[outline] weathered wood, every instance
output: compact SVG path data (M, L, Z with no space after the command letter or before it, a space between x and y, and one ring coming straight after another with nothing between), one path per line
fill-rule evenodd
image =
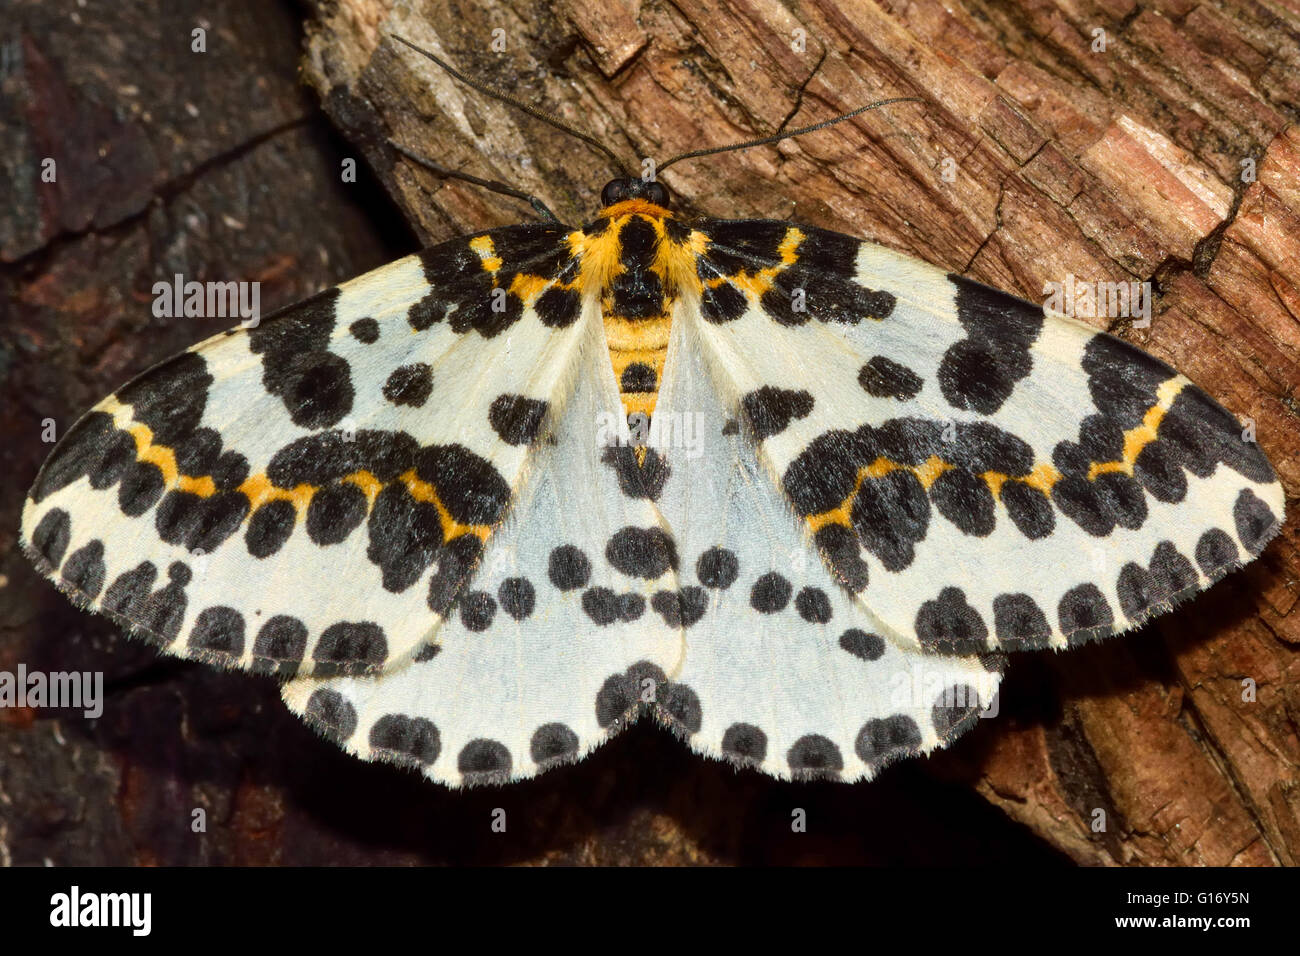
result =
M518 2L392 4L354 0L325 6L311 31L307 74L345 135L362 146L388 189L428 240L531 216L522 204L414 170L383 145L383 134L455 168L534 191L573 222L589 216L609 171L598 154L501 104L485 99L384 38L393 32L440 52L470 72L576 123L630 157L659 157L803 125L888 95L920 95L927 107L896 106L782 145L685 162L662 177L684 208L721 216L790 217L870 238L1034 299L1063 278L1151 281L1157 289L1154 320L1146 330L1112 318L1110 327L1180 368L1253 424L1292 495L1300 485L1300 434L1292 391L1300 375L1300 136L1290 124L1300 106L1300 10L1290 6L1099 3L837 3L830 0L670 3L568 0L546 11ZM1129 639L1032 664L1014 660L999 719L931 766L963 769L984 798L1081 863L1297 863L1300 859L1300 743L1296 737L1300 572L1295 519L1259 564ZM1258 700L1243 701L1245 678L1258 685Z

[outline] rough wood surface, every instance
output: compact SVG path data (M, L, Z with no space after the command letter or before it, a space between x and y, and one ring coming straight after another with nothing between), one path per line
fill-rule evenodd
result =
M0 117L15 203L0 214L4 458L14 482L0 509L5 557L0 664L107 670L114 690L102 721L0 711L0 861L113 862L984 862L1118 864L1288 864L1300 862L1300 572L1294 498L1300 483L1300 432L1293 388L1300 379L1300 97L1300 4L1176 2L971 2L562 0L546 8L524 3L309 1L304 75L316 95L293 86L293 14L252 0L223 5L222 15L172 4L86 11L84 31L71 31L36 2L18 3L17 59L7 52ZM788 217L859 235L1032 298L1063 278L1153 281L1158 292L1150 328L1111 321L1112 329L1175 365L1255 426L1293 501L1286 529L1258 563L1134 636L1066 654L1014 658L998 716L934 759L897 766L872 785L794 787L697 759L656 729L638 726L585 762L512 789L456 795L337 754L281 711L269 684L159 660L72 609L11 552L21 494L44 454L39 421L71 419L132 373L215 329L149 319L146 290L157 277L265 278L264 305L284 303L406 248L386 193L425 242L533 216L527 205L415 170L383 144L389 136L441 163L529 189L572 223L587 219L610 172L591 149L462 87L385 36L392 31L443 53L466 70L588 129L628 157L657 157L800 126L888 95L919 95L926 106L896 106L782 145L681 163L663 176L681 209L714 215ZM75 172L55 191L40 189L31 172L46 155L63 155ZM190 27L211 18L212 58L198 63L187 52ZM364 155L362 183L340 186L338 162ZM489 833L489 812L500 805L511 815L508 836ZM190 832L191 808L208 808L208 833ZM809 811L809 833L790 833L793 807ZM315 100L342 137L328 140Z

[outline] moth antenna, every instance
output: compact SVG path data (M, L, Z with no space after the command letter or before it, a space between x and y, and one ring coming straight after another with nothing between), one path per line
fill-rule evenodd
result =
M585 142L605 155L623 177L628 175L628 169L612 150L592 136L511 94L480 82L466 75L430 51L422 48L396 34L390 34L391 38L404 44L432 61L453 77L481 94L505 103L527 114Z
M901 102L925 103L922 99L915 97L896 97L874 102L841 115L818 123L765 137L724 146L695 150L680 154L657 166L657 170L661 171L674 164L683 160L770 144L789 138L820 130L871 110Z
M498 193L527 201L544 219L558 223L559 219L540 198L494 180L489 180L443 166L403 146L392 139L387 139L388 144L399 153L421 166L442 177L458 179L469 182L482 188Z

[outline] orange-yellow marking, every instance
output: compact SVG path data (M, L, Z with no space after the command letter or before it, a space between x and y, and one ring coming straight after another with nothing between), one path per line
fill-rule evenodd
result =
M717 287L724 282L729 281L746 293L753 300L759 299L771 288L776 276L798 260L798 247L805 237L804 233L796 227L791 226L787 231L777 250L782 262L761 269L753 273L741 271L730 277L714 277L705 284L712 288Z
M130 408L115 401L102 409L114 415L115 423L133 436L136 446L137 460L153 464L161 471L165 486L207 498L216 493L215 481L209 475L195 476L179 474L174 449L152 442L152 430L140 422L129 422ZM247 478L235 489L249 500L249 516L262 505L275 500L285 500L291 503L301 518L319 487L305 482L289 489L274 485L266 474L258 473ZM431 484L420 479L413 469L398 477L417 501L432 503L438 511L445 541L466 534L472 534L484 541L489 537L492 529L490 525L462 523L453 518ZM360 470L342 478L342 482L354 484L364 492L371 507L383 486L382 482L369 470Z
M499 270L502 264L501 258L496 255L493 242L490 236L483 235L472 239L469 243L469 248L479 256L484 270L493 273Z
M1122 458L1116 461L1094 462L1090 465L1087 476L1090 481L1108 472L1132 475L1136 458L1149 443L1157 439L1159 425L1175 399L1190 382L1180 376L1166 380L1157 390L1157 403L1146 411L1142 423L1125 432ZM879 477L899 469L910 470L927 490L941 474L954 466L933 456L919 466L908 466L882 458L859 470L853 489L841 504L834 508L806 519L813 532L828 524L835 523L851 526L850 516L852 503L865 480ZM1012 476L991 470L978 476L987 484L994 496L1000 500L1002 488L1007 481L1018 481L1048 495L1063 475L1049 462L1039 462L1027 476Z
M1147 445L1158 437L1158 428L1170 407L1186 385L1190 384L1187 379L1177 376L1164 381L1157 390L1157 403L1147 410L1140 424L1125 431L1122 458L1117 461L1090 464L1088 479L1093 481L1101 474L1116 472L1132 476L1136 459Z

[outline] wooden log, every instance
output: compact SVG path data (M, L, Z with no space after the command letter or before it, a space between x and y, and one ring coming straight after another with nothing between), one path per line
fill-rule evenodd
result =
M1152 282L1155 317L1146 329L1123 317L1091 320L1171 362L1250 422L1292 496L1300 486L1300 433L1293 391L1300 375L1300 134L1290 122L1300 101L1300 12L1288 7L1212 8L1179 0L997 3L706 0L696 3L566 0L546 10L522 2L397 4L343 0L321 5L310 27L306 74L344 135L358 147L425 240L532 217L524 204L415 169L384 144L388 136L442 164L534 192L571 223L589 218L611 169L598 152L465 86L388 38L395 33L441 54L459 68L589 131L622 155L639 160L776 133L894 95L920 96L926 106L899 105L772 147L724 154L677 165L662 177L683 210L719 216L791 218L865 237L1033 299L1063 279ZM929 765L930 772L966 785L1072 859L1085 864L1294 864L1300 861L1300 744L1296 732L1299 625L1295 517L1259 563L1131 637L1072 653L1014 661L997 720Z

